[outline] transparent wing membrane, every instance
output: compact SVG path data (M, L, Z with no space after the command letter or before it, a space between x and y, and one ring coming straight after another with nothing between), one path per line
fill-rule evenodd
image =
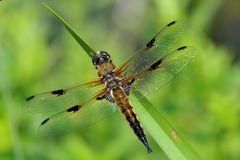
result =
M30 112L52 112L60 110L62 110L67 106L76 104L80 102L92 94L97 91L98 87L101 83L100 81L90 81L92 82L81 83L68 88L59 89L34 95L27 98L23 108L24 108L25 111Z
M113 88L105 87L103 80L97 80L84 83L78 84L68 88L64 88L38 94L28 97L25 102L24 109L29 112L39 112L44 113L46 117L40 122L39 132L42 136L50 133L59 134L70 129L77 129L82 130L82 128L87 127L107 117L116 111L116 107L113 107L113 104L103 98L110 99L105 95L110 95L109 90L113 91ZM124 90L128 95L131 85L131 91L138 90L145 96L157 90L169 81L180 71L194 58L196 51L193 47L185 46L179 48L172 52L170 50L182 35L185 27L184 21L173 21L167 25L150 40L143 48L139 50L128 60L115 70L115 74L111 78L110 82L115 82L116 79L119 79ZM117 83L113 83L115 88Z
M187 65L194 57L196 53L196 49L192 47L184 46L174 51L168 55L162 58L157 60L151 65L147 68L143 70L133 73L128 78L130 79L134 77L135 81L132 86L132 90L140 90L143 95L147 95L157 90L164 85L169 81Z
M126 76L133 73L146 68L150 65L156 61L156 59L159 59L165 56L169 53L169 51L180 38L182 35L184 31L185 25L183 21L173 21L167 25L158 33L141 49L136 52L132 57L116 70L117 74L122 74Z
M106 101L107 100L96 101L96 98L102 94L106 91L103 90L94 96L84 102L69 106L65 109L47 117L40 122L39 131L40 135L48 135L49 133L54 134L61 134L70 129L82 129L86 127L88 127L109 116L116 111L112 109L112 104Z

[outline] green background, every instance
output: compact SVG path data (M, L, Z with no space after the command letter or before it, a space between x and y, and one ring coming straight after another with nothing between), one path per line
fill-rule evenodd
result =
M117 0L81 1L77 0L65 1L45 1L68 21L79 35L91 46L97 50L105 50L110 53L115 64L119 65L123 60L150 40L153 35L172 20L181 19L185 21L187 25L184 36L175 48L184 45L194 46L198 51L197 57L178 76L167 85L147 98L177 127L188 142L203 159L219 160L223 159L240 160L240 105L239 101L240 93L240 83L239 48L239 30L240 4L235 0L228 1L218 0L209 1L205 0L185 0L181 1L173 0L166 1L162 0L135 0L131 1L123 0ZM25 113L21 108L27 96L40 92L68 86L75 83L95 78L96 74L90 59L62 26L39 1L12 1L2 0L0 4L0 113L0 159L81 159L85 160L98 159L169 159L161 149L147 133L153 153L149 155L137 139L119 112L95 125L78 132L71 131L60 136L44 138L38 136L36 131L39 123L39 114Z

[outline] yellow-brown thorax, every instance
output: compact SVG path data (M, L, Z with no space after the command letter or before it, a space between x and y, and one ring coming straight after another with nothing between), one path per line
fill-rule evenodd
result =
M109 73L114 72L115 67L114 64L113 64L110 62L106 62L100 65L99 66L97 72L99 78L100 76L100 78L108 74Z

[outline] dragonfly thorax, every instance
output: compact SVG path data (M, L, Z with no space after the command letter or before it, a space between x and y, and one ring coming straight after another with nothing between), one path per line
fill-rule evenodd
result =
M103 76L101 78L103 82L109 82L113 80L114 80L114 79L116 76L115 72L112 70L108 72L104 72L106 73L101 75Z
M114 77L105 82L105 86L108 91L112 90L116 90L115 89L122 86L122 84L119 79L118 79Z

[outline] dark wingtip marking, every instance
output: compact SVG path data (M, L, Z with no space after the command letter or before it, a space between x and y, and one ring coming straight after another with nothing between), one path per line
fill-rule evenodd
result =
M171 22L167 25L168 27L176 23L176 21L173 21Z
M35 97L34 95L31 96L26 98L26 101L29 101Z
M186 48L187 48L187 46L183 46L177 49L178 50L182 50Z
M154 38L152 39L148 42L146 46L149 48L152 48L154 46L154 42L157 40Z
M45 119L45 120L41 122L41 126L42 125L46 124L49 120L49 118Z
M71 107L66 110L68 112L77 112L80 108L80 106L78 105L74 105L76 106Z
M64 90L62 89L58 89L60 90L55 90L50 93L55 94L57 94L59 96L64 94Z

